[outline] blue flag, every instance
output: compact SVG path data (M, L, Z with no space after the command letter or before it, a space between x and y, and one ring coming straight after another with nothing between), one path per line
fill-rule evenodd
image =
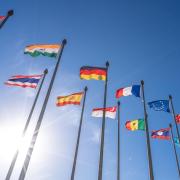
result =
M167 100L156 100L158 101L153 101L148 103L149 107L156 111L161 111L170 112L169 105L169 101Z
M174 142L176 146L180 147L180 143L178 137L174 137Z

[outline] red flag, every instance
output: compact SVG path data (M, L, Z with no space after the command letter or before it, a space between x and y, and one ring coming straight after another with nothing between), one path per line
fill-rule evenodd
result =
M5 16L0 16L0 22L2 22L5 18Z
M177 114L175 118L176 118L176 121L179 125L180 123L180 114Z

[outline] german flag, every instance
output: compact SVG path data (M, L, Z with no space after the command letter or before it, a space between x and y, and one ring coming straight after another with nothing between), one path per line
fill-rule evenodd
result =
M59 106L70 105L68 104L80 105L81 100L84 93L82 92L78 93L76 93L65 96L58 96L57 99L56 105Z
M106 68L96 67L84 66L80 68L80 77L81 79L90 80L90 79L101 80L105 81L106 80L107 72Z

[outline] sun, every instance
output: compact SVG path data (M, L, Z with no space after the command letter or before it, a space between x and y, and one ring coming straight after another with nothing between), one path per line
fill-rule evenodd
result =
M29 148L34 129L32 127L28 128L31 130L27 132L23 139L22 136L22 130L23 132L22 126L21 124L17 125L14 126L6 125L0 127L0 145L1 143L0 154L1 164L3 164L7 167L9 167L13 157L16 151L19 150L19 154L17 159L18 163L16 163L17 168L21 169L24 162L25 157ZM38 146L38 150L34 153L33 151L33 159L36 159L37 162L40 161L46 157L45 153L43 150L48 138L43 136L41 136L40 141L41 146Z

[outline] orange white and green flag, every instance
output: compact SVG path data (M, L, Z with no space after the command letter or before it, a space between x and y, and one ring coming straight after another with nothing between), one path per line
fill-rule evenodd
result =
M57 44L34 44L36 45L32 45L26 46L24 53L24 54L28 54L32 56L32 57L36 57L40 55L51 57L56 57L61 47L61 45Z
M82 92L78 92L80 93L76 93L65 96L58 96L57 99L56 105L59 106L69 105L71 104L76 105L80 105L81 101L82 98L84 93Z

